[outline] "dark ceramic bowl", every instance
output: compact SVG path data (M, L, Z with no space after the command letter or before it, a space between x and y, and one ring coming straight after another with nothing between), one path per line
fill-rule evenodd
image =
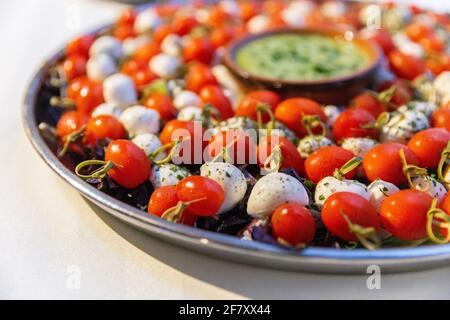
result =
M262 33L250 35L236 40L229 44L225 50L224 59L225 65L248 86L256 88L261 88L272 89L282 94L285 98L297 96L307 97L325 104L346 104L351 98L364 90L373 80L382 57L381 53L377 46L368 41L355 36L350 40L359 48L369 56L369 61L365 67L347 75L325 79L309 81L310 80L279 80L267 78L251 74L236 62L236 55L241 48L250 42L258 39L276 34L285 34L289 33L304 34L319 34L334 38L340 38L345 39L343 31L329 29L315 29L311 28L297 29L289 29L283 28Z

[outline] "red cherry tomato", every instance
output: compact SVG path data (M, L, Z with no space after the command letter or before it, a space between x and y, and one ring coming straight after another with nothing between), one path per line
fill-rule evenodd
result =
M349 223L344 216L345 214L352 224L358 225L364 227L372 227L377 231L380 227L380 220L376 211L370 203L363 197L357 194L349 192L337 192L330 196L324 203L321 214L323 223L330 232L340 238L347 241L359 241L356 235L350 231Z
M253 120L257 121L257 108L260 103L268 104L271 108L273 113L281 100L280 96L276 92L265 90L261 90L257 91L253 91L247 94L242 100L238 106L235 112L235 116L240 116L247 117ZM262 116L262 120L264 123L270 120L270 116L264 113Z
M155 189L150 198L147 209L148 213L161 217L164 212L171 208L176 206L179 201L177 194L177 190L176 186L162 186L156 189Z
M125 24L121 24L123 25L117 25L114 29L113 33L114 37L121 41L122 41L128 38L135 37L136 35L133 25Z
M201 99L204 104L212 104L220 113L223 120L233 117L234 113L230 101L225 95L222 88L216 85L205 85L200 91L199 95Z
M271 227L273 236L277 239L281 239L294 246L305 245L309 245L312 241L314 237L316 229L314 218L308 209L298 204L291 203L280 206L275 210L271 218Z
M209 38L205 37L193 37L188 39L183 47L183 57L186 62L197 61L207 64L211 63L214 53L214 48Z
M75 111L67 111L62 115L58 121L56 128L56 132L57 136L63 140L68 135L79 129L89 121L89 117L82 113Z
M412 23L405 27L404 31L407 36L412 40L417 42L424 38L429 36L432 34L432 30L427 26L419 23Z
M427 66L433 74L434 75L436 76L445 71L450 71L450 56L444 53L433 53L427 57L425 61Z
M141 60L133 59L135 58L130 58L125 61L121 66L120 72L125 74L131 76L138 71L141 70L148 68L148 64Z
M412 137L408 143L408 146L414 153L418 158L422 167L430 168L437 167L439 162L442 151L450 140L450 132L444 129L440 128L430 128L417 133Z
M259 2L257 1L244 1L242 2L238 2L238 4L240 8L240 15L242 20L246 22L259 13L261 7Z
M173 30L171 25L164 24L156 28L153 34L153 38L159 45L168 35L173 33Z
M207 147L207 154L213 159L220 154L223 150L223 148L227 147L227 152L229 157L233 164L247 164L251 162L255 164L256 156L256 147L251 137L242 130L227 130L229 131L224 131L217 134L212 137Z
M223 203L224 197L224 191L220 185L215 181L209 178L201 176L190 176L178 182L177 189L177 195L180 201L187 202L195 201L186 208L193 213L200 216L211 216L217 213Z
M130 7L122 11L116 23L119 25L133 25L137 16L137 12L134 8Z
M89 80L84 84L80 90L78 95L75 100L77 110L81 112L86 114L90 114L94 108L101 104L104 101L103 96L103 87L101 82L97 82Z
M87 59L83 56L79 54L72 54L68 56L67 57L63 63L63 69L66 77L69 81L75 79L73 78L79 77L85 75L86 71L86 67Z
M389 53L388 58L391 68L391 69L396 75L400 77L408 80L412 80L426 71L426 67L424 61L414 57L410 55L405 54L397 50L394 50Z
M213 29L210 35L211 42L215 49L222 47L223 47L228 44L228 42L234 38L235 36L235 29L228 25L226 25L221 27L215 28Z
M392 87L396 88L389 102L395 106L401 106L407 103L413 99L413 91L411 87L410 82L404 79L399 78L392 81L388 81L384 83L380 86L380 90L386 90Z
M302 123L302 119L304 115L318 115L323 122L326 122L326 117L320 105L316 102L312 100L304 98L293 98L282 101L276 108L275 115L276 119L283 123L290 129L295 132L298 137L300 138L306 135L307 132Z
M412 150L406 146L399 143L389 142L377 145L368 151L364 157L363 162L363 167L366 175L369 180L372 181L379 179L392 183L398 186L406 182L406 178L403 172L399 153L401 149L403 149L407 163L409 164L418 165L420 164L419 160Z
M267 159L272 153L275 146L278 145L280 148L282 156L281 168L293 168L300 176L304 171L303 167L304 161L297 149L295 145L288 139L284 137L277 136L273 136L267 137L268 136L262 138L258 146L257 152L258 160L258 165L263 166Z
M89 50L95 39L96 38L92 35L86 35L79 37L69 42L66 46L65 51L67 56L69 56L75 54L87 57L89 56Z
M426 225L427 217L427 213L432 203L433 198L428 193L410 189L406 189L395 193L384 200L381 206L380 214L383 227L390 233L396 237L403 240L419 240L427 237Z
M356 109L361 109L369 112L372 116L376 118L382 113L388 111L386 104L381 101L380 100L376 95L371 93L366 92L360 94L354 98L352 102L352 106Z
M333 134L336 141L341 141L346 138L353 137L367 137L377 139L378 135L378 131L374 128L367 127L375 122L375 118L372 114L365 110L359 109L348 109L340 114L333 125Z
M308 179L315 183L317 183L322 179L333 174L335 170L341 168L343 165L354 157L353 153L343 148L336 146L327 146L320 149L316 151L307 158L305 162L305 169ZM351 179L355 175L356 169L346 174L344 178Z
M149 68L142 68L131 75L131 77L136 87L139 92L142 92L149 83L158 78Z
M187 73L185 77L186 87L189 90L198 93L204 86L209 85L218 85L217 81L211 69L207 65L200 63L194 63L190 65Z
M135 188L149 179L151 170L151 165L149 160L144 151L129 140L113 140L107 147L105 153L105 161L111 161L114 165L114 167L108 171L109 176L120 185L126 188Z
M190 16L178 16L171 22L172 32L173 32L180 36L182 36L186 35L191 32L193 28L197 26L198 24L197 20L194 17Z
M173 120L176 116L176 110L172 103L172 99L167 95L158 92L154 92L147 97L144 102L144 105L148 108L158 111L162 119L166 121Z
M87 123L87 127L85 135L85 140L88 145L95 145L98 140L108 138L113 140L126 138L127 134L126 130L123 126L115 117L108 115L101 115L94 117L90 118L89 122Z
M435 36L428 36L430 37L421 38L419 42L426 52L442 52L445 48L445 43L440 39Z
M367 38L370 40L374 41L383 51L386 55L390 52L395 49L395 45L389 33L389 32L384 29L375 29Z
M450 108L446 108L442 107L433 112L432 117L432 126L438 128L443 128L447 130L448 131L450 131Z
M74 100L78 97L79 94L81 89L90 81L86 76L82 76L74 79L70 81L67 87L67 93L66 93L68 98Z
M160 53L160 48L158 43L152 41L141 47L136 50L133 55L133 59L137 60L144 64L148 64L151 58Z

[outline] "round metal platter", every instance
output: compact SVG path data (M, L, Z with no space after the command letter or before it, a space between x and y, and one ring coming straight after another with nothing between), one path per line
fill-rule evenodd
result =
M243 240L236 237L203 230L179 224L175 224L153 216L118 200L98 190L82 180L64 166L50 149L43 138L38 127L37 113L40 107L37 102L39 92L49 68L62 56L63 52L59 51L46 61L33 76L26 91L22 111L22 116L24 128L29 139L40 156L54 171L87 199L122 221L139 229L151 235L185 248L227 260L264 267L303 272L328 273L366 273L367 267L371 265L376 265L380 267L382 272L402 272L435 268L450 264L450 245L436 245L408 248L389 248L370 251L364 249L340 250L332 248L312 247L296 251L277 246L254 241Z

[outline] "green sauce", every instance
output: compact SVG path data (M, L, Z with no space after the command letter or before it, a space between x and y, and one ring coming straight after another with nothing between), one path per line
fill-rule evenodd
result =
M283 34L277 34L257 39L246 44L239 49L236 56L237 63L252 75L277 80L288 80L293 81L304 80L308 81L325 79L348 75L364 67L369 61L368 55L352 42L321 35Z

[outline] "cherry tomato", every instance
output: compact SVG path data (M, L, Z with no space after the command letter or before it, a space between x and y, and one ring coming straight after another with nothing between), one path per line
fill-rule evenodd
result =
M281 158L281 164L280 168L293 168L300 176L304 170L304 161L297 149L295 145L288 139L284 137L278 136L269 136L271 137L264 136L261 140L258 146L257 152L258 160L258 165L263 166L267 159L272 153L275 146L278 145L280 148L282 157Z
M122 41L128 38L135 37L136 35L133 25L125 24L121 24L123 25L116 25L113 32L114 37L121 41Z
M127 134L126 130L123 126L115 117L108 115L100 115L95 117L90 118L89 122L87 123L87 127L85 135L86 143L89 145L95 145L98 139L103 139L108 138L113 140L126 138Z
M79 54L72 54L68 56L67 57L63 63L63 69L66 77L69 81L75 79L73 78L79 77L85 75L86 71L86 67L87 59L83 56Z
M445 43L440 39L434 36L428 36L430 37L421 38L419 42L426 52L442 52L445 48Z
M75 100L78 96L80 92L80 91L85 85L87 83L90 81L86 76L82 76L74 79L69 82L67 88L67 97L70 99Z
M207 64L211 63L214 53L214 48L209 38L205 37L192 37L187 40L183 47L183 57L186 62L197 61Z
M403 149L407 163L415 165L420 165L419 159L410 148L400 143L389 142L377 145L368 151L364 157L363 162L363 167L366 175L369 180L372 181L379 179L392 183L398 186L406 182L406 178L403 172L399 153L401 149Z
M211 138L209 143L207 147L207 154L213 159L220 154L223 150L223 148L227 147L227 152L230 159L226 159L229 160L234 164L247 164L256 160L256 148L255 144L249 134L247 134L242 130L229 130L227 131L223 131L215 135Z
M212 104L220 113L223 120L233 117L234 113L230 101L225 95L222 88L216 85L205 85L200 91L199 95L201 99L204 104Z
M401 240L419 240L427 237L426 225L427 219L427 213L432 203L433 198L427 193L410 189L406 189L395 193L384 200L381 206L380 214L383 227L390 233Z
M380 90L386 90L394 86L395 90L389 102L395 106L401 106L407 103L413 99L413 91L411 87L410 82L404 79L399 78L392 81L388 81L384 83L380 86Z
M190 65L187 73L185 77L186 87L189 90L198 93L204 86L209 85L218 85L217 81L211 69L206 65L202 63L194 63Z
M389 32L384 29L375 29L368 37L368 39L374 41L383 51L386 55L390 52L395 49L395 45L389 33Z
M426 58L426 64L428 68L432 73L436 76L445 71L450 71L450 56L444 53L433 53Z
M131 75L131 77L135 85L135 86L139 92L142 92L147 85L154 80L158 78L147 66L147 68L143 68L137 71Z
M191 31L194 27L198 25L197 21L194 17L190 16L178 16L173 20L171 24L172 32L176 33L177 35L182 36L186 35L191 32Z
M223 10L220 6L216 5L217 6L214 6L209 10L207 19L205 23L210 26L213 27L218 27L227 24L231 17L228 13Z
M89 80L83 86L80 90L78 95L75 100L76 108L81 112L86 114L90 114L94 108L101 104L104 100L103 99L103 87L101 82L97 82Z
M89 50L95 39L96 38L92 35L86 35L79 37L69 42L66 46L65 51L67 56L69 56L75 54L83 56L87 58L89 55Z
M168 35L173 33L173 30L171 25L165 24L156 28L153 34L153 39L159 44L163 43L162 42Z
M295 203L291 203L277 207L271 218L271 227L273 236L277 239L281 239L294 246L305 245L309 245L312 241L314 237L316 229L315 221L310 211L303 206Z
M376 94L366 92L360 94L353 99L352 105L355 109L359 109L367 111L374 117L376 118L382 113L388 110L386 104L379 99Z
M245 1L241 2L237 2L240 8L240 15L242 20L246 22L259 13L260 9L260 3L257 2L259 1Z
M82 113L75 111L66 111L60 118L57 123L56 132L57 136L64 140L65 137L75 131L78 130L89 121L89 117Z
M141 60L133 59L135 58L130 58L123 62L120 69L121 73L131 76L138 71L143 69L148 68L148 64Z
M187 209L185 210L184 210L180 218L179 223L190 226L194 226L199 216L191 212L191 211Z
M147 65L151 58L160 53L160 48L158 43L152 41L143 46L142 46L135 51L133 55L133 59L137 60Z
M187 202L195 201L188 206L186 209L200 216L213 216L220 208L224 199L224 191L220 185L215 181L207 177L199 176L190 176L178 182L177 189L177 195L180 201Z
M417 23L412 23L405 27L404 31L407 36L412 40L417 42L424 38L429 36L432 34L432 30L427 26L423 24Z
M333 134L336 141L341 141L346 138L353 137L367 137L377 139L378 135L378 131L374 128L366 127L371 125L375 122L375 118L372 114L365 110L359 109L348 109L340 114L337 118L333 125Z
M448 131L450 131L450 108L446 108L442 107L433 112L432 117L432 126L438 128L443 128L447 130Z
M349 192L338 192L331 195L325 202L323 206L321 215L323 223L330 232L340 238L347 241L358 241L358 237L350 229L349 222L344 218L345 214L352 224L358 225L364 227L372 227L377 231L380 227L380 219L374 207L363 197L357 194Z
M158 111L162 119L166 121L173 120L176 116L176 110L173 105L172 100L168 95L158 92L154 92L148 96L145 100L144 105L148 108Z
M253 91L249 93L242 99L235 112L235 116L240 116L247 117L253 120L257 121L257 108L260 103L268 104L271 108L273 113L281 100L280 96L276 92L265 90L260 90L258 91ZM263 113L262 117L262 121L265 123L269 121L270 119L269 115Z
M408 146L414 153L418 158L422 167L430 168L437 167L439 162L442 151L450 140L450 132L444 129L440 128L430 128L417 133L412 137L408 143Z
M323 147L313 153L306 159L305 164L305 169L307 177L314 183L318 183L322 179L328 176L332 176L335 170L341 168L343 165L354 157L353 153L343 148L336 146L326 146L328 147ZM355 175L357 169L355 169L345 175L345 178L350 179Z
M235 29L228 25L226 25L221 27L215 28L213 29L210 35L211 42L215 49L222 47L223 47L228 44L228 42L234 38L235 36Z
M108 145L105 152L105 161L111 161L114 165L114 167L108 171L109 176L120 185L126 188L135 188L149 179L151 170L151 165L149 160L144 151L129 140L113 140Z
M396 75L400 77L408 80L412 80L426 71L426 67L424 61L414 57L410 55L405 54L397 50L394 50L389 53L388 58L391 68L391 69Z
M283 123L290 129L296 133L299 138L304 137L307 133L307 132L302 123L302 119L304 115L318 115L323 122L326 122L326 117L322 109L318 103L312 100L304 98L291 98L281 102L276 108L275 113L276 119Z
M133 25L137 16L137 12L134 8L130 7L122 11L116 23L119 25Z
M148 213L161 217L164 212L171 208L176 206L179 201L177 194L177 190L176 186L161 186L153 191L149 201L147 209Z

